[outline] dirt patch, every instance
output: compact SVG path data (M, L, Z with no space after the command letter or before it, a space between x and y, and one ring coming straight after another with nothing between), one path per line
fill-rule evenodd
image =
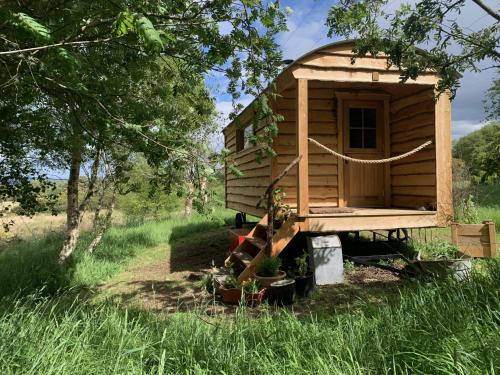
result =
M181 311L197 311L209 316L224 314L232 314L237 307L224 305L211 295L200 288L200 279L208 272L213 264L220 266L226 257L228 243L226 230L216 230L179 240L161 249L162 255L155 260L146 264L130 266L121 276L119 281L101 287L111 299L127 305L160 313L169 313ZM323 312L327 313L345 308L349 308L368 301L377 304L383 303L387 298L397 294L397 289L403 282L398 276L390 272L373 267L353 267L345 272L345 283L341 285L318 286L311 298L299 300L288 309L298 315ZM274 308L264 305L259 307L249 309L253 314L258 314L265 310L274 310Z

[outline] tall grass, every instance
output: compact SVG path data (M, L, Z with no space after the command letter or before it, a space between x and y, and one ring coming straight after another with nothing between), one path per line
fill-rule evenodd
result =
M196 313L179 313L165 320L143 312L130 312L108 304L92 307L76 302L69 305L64 296L57 299L40 299L35 296L3 299L0 304L0 369L3 374L187 374L469 374L492 374L500 370L500 311L498 286L500 282L500 262L492 260L483 267L483 274L474 274L470 282L446 282L442 284L416 284L402 289L398 303L384 303L377 308L367 305L358 310L316 317L312 316L300 319L285 311L276 316L270 313L251 319L243 309L231 320L211 320Z
M97 250L92 256L85 251L91 239L89 234L82 235L71 263L65 267L61 267L57 264L58 254L63 240L62 235L51 235L28 241L22 241L0 250L0 297L21 292L27 294L42 288L45 294L53 294L69 288L91 288L104 281L123 268L126 263L144 250L163 244L167 245L172 241L207 230L218 228L225 225L229 220L229 212L224 210L214 212L211 216L195 215L189 219L179 216L173 216L167 220L147 222L139 226L129 225L111 227L106 234Z

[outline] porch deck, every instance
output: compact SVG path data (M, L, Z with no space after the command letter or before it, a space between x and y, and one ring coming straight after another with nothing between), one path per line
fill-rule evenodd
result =
M391 208L349 208L350 212L334 211L327 213L312 213L305 215L299 215L299 219L303 221L301 228L306 231L315 232L348 231L373 230L388 230L402 228L414 228L433 227L437 226L437 212L433 211L409 209Z

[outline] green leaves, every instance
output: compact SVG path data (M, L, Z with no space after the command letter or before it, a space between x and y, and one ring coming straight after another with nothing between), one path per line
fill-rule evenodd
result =
M12 19L12 24L22 29L28 33L38 41L47 43L51 41L51 33L49 29L45 26L40 23L33 18L24 13L14 13Z
M163 50L164 44L175 41L175 36L167 31L165 30L158 31L149 19L143 15L134 13L127 11L120 12L115 23L115 33L120 36L126 34L129 32L133 32L137 34L143 45L148 52L159 53Z
M163 43L159 32L155 29L153 25L149 19L143 16L136 16L135 21L135 30L139 36L147 50L151 52L160 53L163 49Z

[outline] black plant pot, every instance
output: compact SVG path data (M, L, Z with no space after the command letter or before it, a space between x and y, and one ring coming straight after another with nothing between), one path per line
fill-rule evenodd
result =
M295 297L295 280L291 279L285 279L279 281L273 282L270 286L268 290L268 299L271 304L276 304L280 306L290 305L294 303Z
M314 275L311 271L304 276L299 276L295 278L295 284L296 292L299 297L309 297L314 289L315 285L314 280Z

